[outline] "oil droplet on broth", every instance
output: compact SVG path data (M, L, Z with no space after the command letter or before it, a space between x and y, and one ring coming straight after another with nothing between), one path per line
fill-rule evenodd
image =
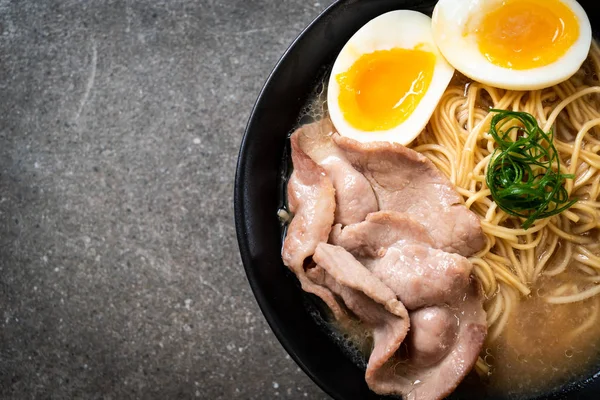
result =
M574 352L572 351L574 350L569 349L565 351L565 355L568 359L569 358L573 357Z
M592 314L590 310L600 305L595 299L577 303L561 305L548 304L540 297L535 295L520 302L512 314L505 330L496 342L490 347L491 351L486 357L493 357L492 372L487 382L488 391L512 398L521 398L533 394L549 392L589 371L598 361L599 350L600 322L595 322L588 330L578 331ZM543 282L532 293L549 293L555 288L548 283ZM561 281L572 281L577 276L566 276Z

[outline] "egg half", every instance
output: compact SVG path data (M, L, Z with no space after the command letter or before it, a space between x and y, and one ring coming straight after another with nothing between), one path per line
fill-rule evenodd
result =
M432 18L433 35L436 43L444 56L457 70L474 80L500 88L516 90L533 90L548 87L568 79L577 71L588 56L592 38L591 24L583 8L574 0L440 0L435 7Z
M370 21L354 34L342 49L334 63L328 85L327 103L331 120L340 134L361 142L384 141L408 144L424 129L454 74L454 70L440 53L433 40L430 17L414 11L402 10L389 12Z

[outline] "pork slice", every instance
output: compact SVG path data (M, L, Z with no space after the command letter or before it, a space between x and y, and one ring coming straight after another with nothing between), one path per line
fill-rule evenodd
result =
M412 329L406 339L407 343L408 353L414 366L419 367L428 367L437 363L448 354L457 339L459 324L459 319L448 306L431 306L414 311L410 313L410 317Z
M415 221L407 214L394 211L379 211L367 215L366 221L342 228L336 224L330 234L330 243L341 246L354 255L360 257L376 257L381 255L381 252L399 241L408 241L422 243L434 247L434 242L427 230L423 225Z
M326 241L333 225L335 208L334 188L325 171L301 150L298 144L298 135L292 135L291 140L294 170L288 182L288 203L290 210L293 214L293 218L289 226L284 243L282 257L285 264L297 273L301 271L306 260L313 255L318 243Z
M290 210L294 215L287 232L282 251L282 258L284 263L298 278L304 291L317 295L324 301L338 319L343 319L346 315L331 292L326 288L316 284L306 277L305 269L311 262L311 258L319 242L327 241L333 223L335 207L334 188L325 171L301 150L298 143L298 136L294 134L291 138L292 152L292 158L294 165L294 170L288 182L288 198Z
M399 242L387 249L382 258L364 261L366 265L374 275L391 288L408 310L415 310L422 307L441 304L453 305L461 300L469 283L472 265L467 259L457 254L450 253L421 244L408 242Z
M437 247L446 251L469 256L484 248L485 241L478 217L464 206L461 198L450 181L425 157L417 152L395 143L381 142L361 143L334 133L333 140L342 150L354 168L365 176L372 186L378 200L379 209L406 212L427 228Z
M380 211L368 215L366 221L342 228L335 225L330 235L330 242L344 248L357 258L378 278L393 291L408 310L439 304L452 304L461 299L469 282L472 265L467 259L458 254L450 253L431 247L434 243L424 226L416 222L406 214L392 211Z
M315 283L327 288L341 299L346 307L351 311L373 332L374 348L367 365L366 380L372 391L381 394L403 394L407 400L439 400L451 393L470 371L475 363L483 345L487 331L486 316L483 307L483 294L476 279L469 280L462 291L462 297L449 306L437 304L433 306L421 308L410 313L410 324L405 319L405 311L395 306L397 299L385 283L370 275L368 270L349 253L341 247L320 243L313 257L318 266L308 272Z
M336 208L334 220L336 224L348 225L362 221L371 212L378 211L378 203L369 181L350 164L343 153L333 141L331 136L335 130L330 120L326 118L316 122L302 126L293 134L297 139L300 149L305 153L315 162L324 169L331 180L335 189Z
M313 259L316 264L328 273L331 277L344 286L353 289L361 291L367 296L385 307L389 312L399 316L405 315L406 311L405 307L397 298L394 292L359 262L351 254L341 247L324 243L320 243L317 247L314 254Z
M409 320L407 315L399 316L388 311L380 304L358 290L352 289L341 284L328 274L324 273L323 284L342 299L344 303L362 322L366 328L371 330L373 338L373 349L369 357L365 375L365 379L370 388L376 390L381 375L386 377L392 374L389 362L397 351L405 338L409 327Z
M317 248L314 257L317 267L309 271L309 276L318 284L327 288L340 297L347 308L353 312L372 333L374 341L374 346L369 358L365 378L369 386L376 385L381 376L387 376L391 374L389 361L397 351L407 334L409 327L408 313L402 304L396 298L393 292L369 273L369 271L341 247L321 243Z
M450 394L472 369L482 348L487 331L486 316L483 306L483 295L478 283L474 279L469 286L463 301L452 309L438 308L424 309L411 313L411 331L407 338L407 351L398 353L387 363L394 363L394 369L383 368L378 380L372 388L382 394L403 394L406 400L439 400ZM449 329L451 333L441 333L445 329Z

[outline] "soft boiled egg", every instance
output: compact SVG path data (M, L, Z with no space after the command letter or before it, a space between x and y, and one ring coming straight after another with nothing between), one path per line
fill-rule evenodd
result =
M431 18L415 11L402 10L389 12L370 21L351 37L339 54L333 66L328 86L327 104L331 120L340 134L361 142L386 141L408 144L424 129L454 74L454 70L439 52L433 40L431 29Z
M576 72L588 56L592 38L590 22L583 8L574 0L440 0L434 9L432 30L436 43L447 60L459 71L473 80L496 87L515 90L533 90L548 87L566 80Z

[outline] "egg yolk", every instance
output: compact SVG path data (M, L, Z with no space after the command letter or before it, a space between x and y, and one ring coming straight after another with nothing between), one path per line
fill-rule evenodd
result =
M522 70L530 69L549 65L562 57L577 40L579 36L579 26L577 18L571 9L559 0L505 0L496 8L487 13L476 30L478 44L480 52L492 63L501 67Z
M381 50L362 55L346 72L335 75L340 88L340 93L338 99L339 105L346 121L355 128L366 132L388 130L399 125L407 119L418 105L425 94L432 80L436 59L434 54L423 50L394 48L389 50Z

